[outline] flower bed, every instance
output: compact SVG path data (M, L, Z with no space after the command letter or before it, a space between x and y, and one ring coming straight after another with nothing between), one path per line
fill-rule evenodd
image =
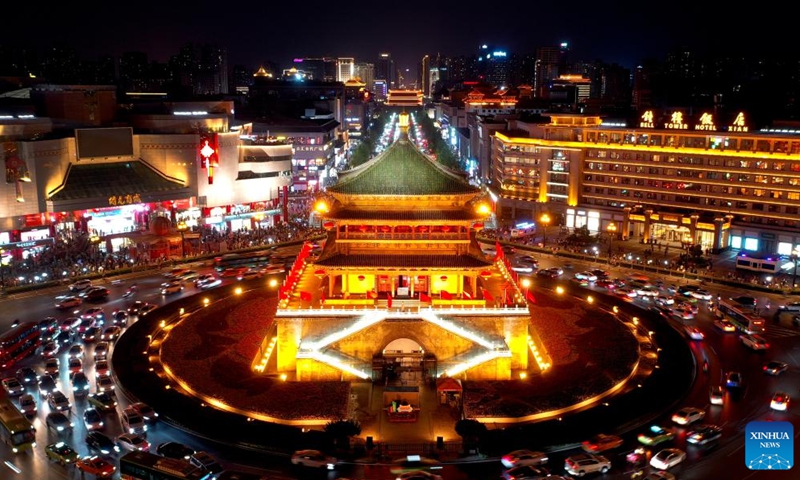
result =
M212 397L232 407L286 420L316 419L333 420L346 417L350 388L348 382L286 382L252 372L250 366L263 339L273 332L278 299L254 296L250 298L239 297L222 301L187 318L173 328L161 346L161 361L179 378L195 391Z
M527 381L464 382L464 413L467 418L494 417L520 417L570 406L606 391L629 375L638 357L638 344L630 330L612 315L570 299L555 298L543 292L537 292L537 304L532 307L531 325L542 341L553 361L553 369L541 375L529 377Z

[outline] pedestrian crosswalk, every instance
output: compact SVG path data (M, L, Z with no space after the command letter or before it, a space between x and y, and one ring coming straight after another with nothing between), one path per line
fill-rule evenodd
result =
M774 324L767 324L765 332L760 335L766 338L782 338L795 336L800 335L800 328L795 328Z

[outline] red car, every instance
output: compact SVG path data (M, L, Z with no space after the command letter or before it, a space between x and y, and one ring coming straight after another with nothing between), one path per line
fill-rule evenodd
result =
M110 477L116 472L116 466L98 456L94 456L81 459L76 462L76 467L83 472L91 474L100 477Z

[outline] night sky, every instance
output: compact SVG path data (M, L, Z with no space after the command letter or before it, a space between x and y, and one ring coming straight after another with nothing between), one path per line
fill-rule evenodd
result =
M187 2L140 0L132 2L64 2L30 10L24 1L3 6L5 20L0 31L0 43L46 47L60 41L75 46L80 58L93 59L102 54L117 55L125 51L146 51L152 60L165 61L185 43L214 43L227 48L230 64L257 65L269 60L286 67L295 56L355 56L357 61L375 61L379 52L390 52L399 66L415 72L417 63L424 54L451 56L476 53L479 45L484 43L512 53L534 53L537 47L569 42L573 60L601 60L634 67L648 56L663 59L669 48L686 45L698 51L751 52L763 51L788 52L798 47L790 22L795 13L791 7L769 6L770 12L760 13L757 6L739 2L724 3L714 0L659 2L548 1L506 2L446 1L403 2L281 1L230 2L201 0Z

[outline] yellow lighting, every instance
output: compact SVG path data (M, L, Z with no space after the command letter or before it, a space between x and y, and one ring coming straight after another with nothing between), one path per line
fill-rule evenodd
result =
M269 280L268 285L269 287L273 287L277 286L278 282L275 278Z
M638 317L634 317L633 316L632 321L634 325L638 325L639 320Z
M546 225L550 223L551 219L549 215L546 213L540 217L540 221Z
M527 378L527 374L524 372L520 372L519 377L522 381L523 380Z
M166 320L161 320L160 324L159 324L162 329L166 326Z
M286 381L287 380L287 376L284 372L284 374L281 374L280 377L282 381Z
M616 314L620 311L619 310L617 306L613 306L612 309L613 313Z
M591 304L594 302L594 298L592 296L588 296L587 298L587 302Z
M483 203L478 206L478 213L488 215L490 212L491 211L489 205Z
M317 212L322 213L326 213L330 210L326 202L322 200L321 200L316 203L314 208Z
M208 305L210 302L211 301L207 298L204 298L203 300L203 304L204 306L208 306Z
M530 279L526 278L523 278L521 283L522 283L523 288L527 288L526 289L530 287L531 283Z
M556 293L561 294L565 293L563 287L559 286L556 289Z
M242 293L242 289L241 287L237 287L235 290L235 293L236 295L240 295Z

